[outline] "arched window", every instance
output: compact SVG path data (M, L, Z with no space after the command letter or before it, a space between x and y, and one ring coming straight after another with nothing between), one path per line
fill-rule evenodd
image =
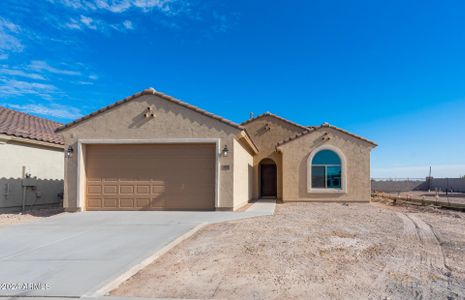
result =
M342 174L341 159L338 154L331 150L325 149L326 150L321 150L314 155L311 161L311 189L342 189Z

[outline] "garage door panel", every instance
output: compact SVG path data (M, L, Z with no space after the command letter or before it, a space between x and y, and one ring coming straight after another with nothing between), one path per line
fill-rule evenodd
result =
M115 177L113 178L112 178L105 177L101 179L102 183L107 184L113 184L111 183L115 184L118 183L119 179Z
M167 207L166 202L166 200L162 198L158 197L151 199L151 207L153 208L157 208L161 209Z
M119 193L122 194L134 194L134 187L133 185L121 184L119 186Z
M103 189L103 194L105 195L109 194L113 194L117 195L118 194L118 190L119 188L117 184L113 184L109 185L108 184L104 184Z
M145 184L147 185L137 185L136 188L136 194L139 195L150 195L151 191L151 187L150 184Z
M154 194L160 194L165 192L165 187L164 185L160 185L156 184L158 185L152 185L151 188L151 193Z
M216 148L214 144L165 144L160 145L88 145L86 149L87 199L87 209L92 210L104 210L163 209L209 210L214 209L215 189L215 164Z
M119 206L120 208L124 208L128 209L130 208L134 208L134 199L132 198L120 198L119 201Z
M102 186L100 185L89 185L88 183L87 188L87 194L92 195L100 195L102 192Z
M93 184L91 183L96 184L101 184L102 181L101 178L94 178L87 176L87 181L88 185L89 183Z
M97 198L89 197L88 195L87 200L87 208L102 208L102 198Z
M149 198L136 198L135 201L136 204L135 207L140 208L145 208L150 207L151 199Z
M103 207L108 208L117 208L118 206L118 198L104 198L103 201Z

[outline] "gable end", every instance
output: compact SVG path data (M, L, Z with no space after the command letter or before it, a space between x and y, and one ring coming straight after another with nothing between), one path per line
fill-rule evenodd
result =
M240 130L244 130L244 127L240 125L221 117L194 106L172 97L157 91L153 88L149 88L118 101L89 114L69 123L62 126L56 129L56 132L62 131L69 128L74 126L84 121L92 118L102 113L112 109L142 96L147 95L154 95L160 97L160 98L189 109L206 116L221 122L232 127Z

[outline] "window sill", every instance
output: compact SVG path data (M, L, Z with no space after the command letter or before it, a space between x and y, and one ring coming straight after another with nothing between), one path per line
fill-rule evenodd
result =
M346 193L346 191L342 189L320 189L316 188L314 189L310 189L309 188L308 193L319 194L317 193L322 193L326 194L329 193L338 194L342 194Z

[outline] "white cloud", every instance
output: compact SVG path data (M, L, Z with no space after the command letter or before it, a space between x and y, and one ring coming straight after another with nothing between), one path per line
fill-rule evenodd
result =
M85 16L81 15L80 18L80 22L86 26L86 27L90 29L95 30L97 29L97 26L94 20L90 17Z
M133 1L132 1L134 6L145 11L149 11L155 9L157 9L165 13L169 13L169 14L173 13L172 7L171 6L177 1L163 0L135 0Z
M61 69L52 66L47 63L47 62L39 60L34 60L29 64L28 68L35 71L42 72L48 72L50 73L62 75L77 76L81 75L81 72L73 70Z
M10 96L14 96L35 95L40 97L44 99L51 100L52 96L60 93L58 89L52 84L32 82L13 79L0 79L0 95L5 97Z
M18 32L20 31L20 27L17 25L5 19L1 18L0 19L0 27L5 29L11 32Z
M73 69L70 69L70 64L61 63L62 68L58 68L49 64L45 61L39 60L33 60L27 65L21 65L12 67L7 64L0 64L0 82L6 82L13 79L17 79L18 77L31 79L30 84L34 83L34 81L48 81L53 79L55 82L59 81L68 80L68 76L74 77L70 83L81 84L84 82L89 82L98 80L98 76L92 73L86 74L87 68L83 63L73 62Z
M95 7L98 8L107 10L114 13L120 13L125 11L131 7L131 5L130 1L126 0L106 1L108 0L96 0L95 3Z
M95 5L91 3L93 2L92 1L82 0L49 0L49 2L54 3L58 3L67 7L74 9L95 9Z
M8 52L19 52L23 51L24 47L23 43L14 35L19 33L21 27L5 19L0 18L0 55L7 55Z
M133 30L134 28L134 27L133 23L129 20L126 20L119 24L113 24L108 26L112 28L113 29L121 32L125 32L129 30Z
M0 69L0 74L4 75L8 75L21 77L39 80L45 80L45 79L42 75L34 73L27 72L22 70L14 69L13 69L4 68Z
M173 5L179 2L179 0L83 0L79 1L65 0L48 0L53 3L58 3L62 5L76 10L87 11L96 11L101 10L119 14L125 12L130 9L138 9L144 12L147 12L155 9L167 14L174 14Z
M81 27L81 23L78 21L72 18L68 21L70 22L68 22L63 25L67 28L76 30L80 30L82 29Z
M129 30L135 29L134 28L133 24L130 20L126 20L122 23L124 27L125 28Z
M95 30L100 29L98 30L103 31L107 26L105 23L100 20L95 19L87 16L81 15L80 15L79 19L72 18L68 20L70 21L66 23L65 23L64 27L71 29L78 30L88 29Z
M92 85L95 83L91 81L77 81L73 83L76 83L74 84L83 85Z
M101 32L106 32L110 29L112 29L123 32L125 31L134 29L134 26L131 20L126 20L121 23L117 24L110 24L100 19L93 18L88 16L81 15L78 19L70 18L68 22L64 24L65 28L76 30L82 30L86 29L93 30Z
M11 104L7 104L8 107L28 113L41 115L45 116L54 117L65 119L76 119L82 116L82 114L78 108L57 104L52 104L47 106L39 104L27 104L21 105Z
M64 15L68 21L62 22L61 28L65 28L75 30L95 30L104 33L110 33L110 29L122 32L136 29L137 19L127 19L129 12L140 12L146 14L153 12L159 13L156 17L157 22L169 28L176 29L181 28L180 23L184 24L184 21L188 20L200 22L209 22L209 28L216 32L225 32L229 30L234 23L230 16L213 10L208 12L209 16L205 18L201 16L205 10L202 5L203 12L193 9L191 0L81 0L77 1L65 0L49 0L47 1L69 8ZM118 17L122 18L118 21L108 21Z
M86 74L87 66L77 62L73 63L75 70L70 70L67 64L62 63L63 68L57 68L42 60L35 60L26 65L11 67L7 64L0 64L0 97L15 97L29 95L35 95L47 100L54 100L58 96L62 97L65 93L61 89L56 87L55 84L65 81L71 84L80 85L92 85L99 77L95 74ZM49 83L53 79L54 84ZM77 65L79 68L75 69Z

